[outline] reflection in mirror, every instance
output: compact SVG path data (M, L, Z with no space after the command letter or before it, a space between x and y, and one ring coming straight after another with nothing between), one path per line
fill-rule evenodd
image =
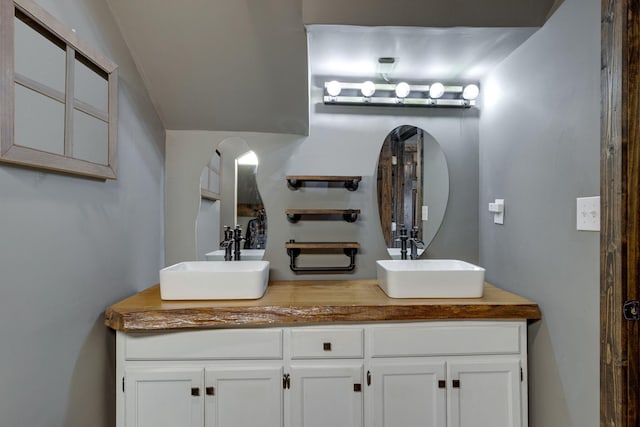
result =
M252 151L250 151L237 159L237 217L236 224L239 224L245 232L244 249L249 249L264 250L266 245L267 233L267 224L264 206L258 190L257 179L257 174L258 160L256 154Z
M389 255L393 258L400 258L400 242L399 237L402 226L406 227L408 235L413 228L417 233L417 239L423 242L425 248L431 243L443 220L449 194L449 177L445 156L438 142L429 134L423 130L414 126L404 125L393 129L385 138L378 161L377 183L378 187L378 206L382 230ZM425 249L418 249L418 255L422 254Z
M220 152L216 150L207 164L202 171L200 179L200 190L201 198L200 205L196 222L196 236L198 260L204 260L208 258L207 254L217 249L220 241L220 227L221 209L220 195L221 191L220 184L221 163Z
M258 157L242 140L229 141L225 139L220 145L209 162L202 171L200 183L201 191L201 203L196 222L196 235L198 260L224 261L224 250L220 249L224 226L241 226L243 231L241 260L259 260L263 258L267 235L267 222L263 202L258 191L257 180Z

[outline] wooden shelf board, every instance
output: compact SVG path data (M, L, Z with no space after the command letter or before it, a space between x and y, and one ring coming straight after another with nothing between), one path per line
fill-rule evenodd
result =
M307 181L316 181L331 182L354 181L361 181L362 176L333 176L311 175L290 175L286 176L286 180Z
M201 188L201 198L208 199L206 200L216 201L220 200L220 195L217 193L212 192L208 190L204 189Z
M293 243L289 242L284 244L287 249L356 249L360 248L360 244L356 242L295 242Z
M286 214L299 215L332 215L355 214L360 214L362 210L358 209L286 209L285 212Z

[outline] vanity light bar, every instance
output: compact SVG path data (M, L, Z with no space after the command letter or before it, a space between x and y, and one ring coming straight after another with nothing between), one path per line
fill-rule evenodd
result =
M399 97L396 93L397 84L387 83L373 83L375 90L371 96L364 96L362 90L364 85L370 91L371 83L338 82L334 81L324 82L324 91L323 102L328 105L359 105L382 106L435 107L451 107L468 108L476 105L475 99L464 99L463 94L466 86L460 85L445 85L443 96L433 99L429 94L432 85L410 85L409 94L405 97Z

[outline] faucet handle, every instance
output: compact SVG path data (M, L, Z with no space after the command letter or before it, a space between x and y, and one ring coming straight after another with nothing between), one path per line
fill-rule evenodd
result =
M424 249L425 247L425 245L423 241L416 239L411 239L411 241L415 244L416 248L420 249Z
M240 225L236 225L235 229L233 231L233 236L234 240L240 241L245 239L242 236L242 229Z

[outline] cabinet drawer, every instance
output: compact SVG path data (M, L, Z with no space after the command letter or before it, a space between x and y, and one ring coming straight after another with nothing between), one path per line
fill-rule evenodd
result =
M363 358L363 329L359 328L343 329L321 329L305 330L291 329L291 358L296 359L319 358Z
M128 334L124 342L124 352L126 360L195 360L218 359L282 359L282 329L265 329L263 330L205 330L155 334Z
M512 323L501 325L448 325L444 324L434 325L421 325L385 326L371 328L370 347L371 357L433 356L438 355L495 354L517 354L521 352L520 337L522 327L518 324Z

